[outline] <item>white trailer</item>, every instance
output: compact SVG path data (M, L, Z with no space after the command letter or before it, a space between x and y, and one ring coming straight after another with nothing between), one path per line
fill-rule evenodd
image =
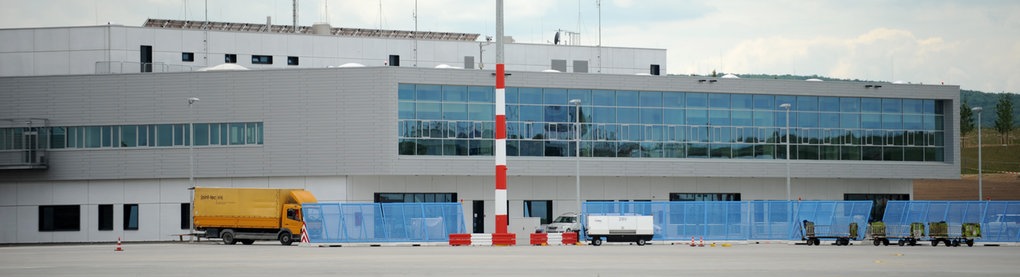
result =
M586 233L592 245L597 246L601 245L603 240L607 242L634 242L642 246L654 236L654 223L652 216L632 215L588 215L586 225Z

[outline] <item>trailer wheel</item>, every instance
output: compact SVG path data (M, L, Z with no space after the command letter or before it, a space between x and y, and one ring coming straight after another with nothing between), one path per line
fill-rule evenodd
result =
M873 245L875 246L879 246L881 243L881 239L874 239L873 241Z
M646 245L647 241L646 243L645 239L641 238L639 240L638 238L637 244L638 246L642 246Z
M598 246L602 245L602 240L598 237L596 237L592 239L592 245L594 246Z
M280 243L283 245L291 245L293 241L293 239L292 235L288 232L284 232L280 234L279 239Z
M931 244L932 244L933 247L938 245L938 241L939 242L936 238L936 240L932 240Z
M882 243L884 247L885 246L888 246L890 243L891 242L887 239L883 239Z
M813 241L814 241L814 245L818 246L819 244L820 246L820 239L816 238L814 238Z
M974 243L974 240L973 239L970 239L966 240L966 245L969 247L973 247Z
M235 240L234 234L232 230L228 229L229 230L224 230L220 235L225 245L233 245L237 243L237 240Z
M254 242L254 240L240 240L241 243L245 245L252 245Z
M917 240L913 238L909 239L909 245L912 246L916 246L917 244Z
M950 242L952 241L946 240L944 242L946 246L947 247L953 246L951 245L954 244Z

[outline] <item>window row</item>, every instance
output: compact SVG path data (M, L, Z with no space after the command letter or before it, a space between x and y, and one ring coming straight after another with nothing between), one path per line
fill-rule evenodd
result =
M447 202L457 202L457 193L374 193L374 203L424 203Z
M50 147L54 149L95 148L167 147L184 146L191 145L189 124L150 124L146 125L122 125L50 127ZM222 145L263 145L263 122L241 122L239 123L194 123L194 145L199 146Z
M509 105L523 104L552 105L566 105L570 99L579 99L584 107L604 106L609 107L705 108L743 110L782 110L780 104L791 104L791 111L813 111L926 114L944 114L941 100L888 98L803 96L752 94L677 92L571 89L553 88L535 88L514 87L505 89L505 102ZM398 97L400 101L425 102L469 102L494 103L493 87L472 86L413 84L399 84Z
M663 108L589 107L576 108L562 105L551 106L531 105L506 105L507 121L572 123L577 122L578 110L581 116L580 122L603 123L660 124L688 124L693 125L778 127L787 125L787 113L783 111L768 110L764 111L689 108L685 109ZM789 112L789 127L853 128L935 130L943 130L944 116L932 114L876 113L847 112ZM398 106L400 120L414 119L423 120L461 120L492 121L494 117L494 109L492 104L465 103L438 103L401 101Z
M580 136L583 141L638 141L661 142L786 143L786 128L774 127L729 127L707 126L663 125L594 124L581 124ZM944 131L914 131L910 130L790 128L790 142L796 144L892 145L925 146L944 146ZM466 121L426 121L409 120L398 123L398 138L433 138L490 139L494 137L494 122ZM576 136L575 124L565 123L522 123L512 122L507 124L507 139L515 140L574 141Z
M82 222L81 218L82 214L81 209L81 205L44 205L38 207L38 231L80 231ZM99 231L110 231L114 230L114 204L101 204L96 206L97 224L96 229ZM122 230L139 230L140 209L138 204L122 204ZM190 203L181 203L180 214L180 226L182 230L190 229L191 216Z
M581 141L581 157L677 158L729 158L752 159L786 159L785 144L710 143L669 143L647 142L601 142ZM791 159L806 160L857 160L880 161L944 161L944 147L939 147L871 145L867 146L847 145L791 145ZM452 156L492 156L494 152L492 140L442 139L400 139L398 145L399 155ZM507 156L557 157L575 157L575 142L565 141L524 141L508 140L507 145Z
M273 64L273 55L251 55L251 64ZM194 52L182 52L182 62L194 62ZM237 54L224 54L224 63L237 63ZM287 65L294 66L299 65L299 57L295 56L287 56Z

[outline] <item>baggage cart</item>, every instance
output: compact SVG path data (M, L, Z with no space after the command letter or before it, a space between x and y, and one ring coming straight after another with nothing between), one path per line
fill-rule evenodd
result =
M917 245L917 241L924 237L924 224L919 222L911 223L910 225L896 224L887 225L882 222L874 222L869 225L869 232L875 246L882 245L889 245L892 240L896 240L896 243L900 246L908 245L912 246Z
M962 223L959 227L953 226L944 221L938 222L929 222L928 226L929 238L933 247L938 246L939 242L943 242L947 247L952 246L957 247L961 245L961 243L965 244L969 247L973 246L975 238L980 238L981 234L980 225L977 223Z
M835 225L817 225L813 222L808 220L802 220L801 229L802 240L806 241L807 245L820 245L821 239L834 239L835 241L832 245L850 245L850 240L858 238L858 228L857 223L851 223L845 226L837 224Z

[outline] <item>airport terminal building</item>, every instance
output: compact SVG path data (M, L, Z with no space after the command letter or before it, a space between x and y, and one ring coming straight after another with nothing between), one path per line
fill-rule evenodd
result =
M263 25L260 33L241 28L189 29L183 21L143 27L107 26L1 30L0 114L0 220L17 223L0 226L0 243L170 240L190 229L190 176L198 186L306 188L322 202L462 202L468 231L483 233L494 231L494 62L494 46L458 35L419 38L345 35L341 27L326 33L281 33ZM658 75L666 69L665 50L508 43L506 96L509 217L549 218L576 209L575 176L580 175L582 201L736 201L785 199L788 168L793 199L815 200L910 199L913 179L959 179L959 86L751 79ZM233 63L256 70L191 70ZM368 66L330 68L351 62Z

